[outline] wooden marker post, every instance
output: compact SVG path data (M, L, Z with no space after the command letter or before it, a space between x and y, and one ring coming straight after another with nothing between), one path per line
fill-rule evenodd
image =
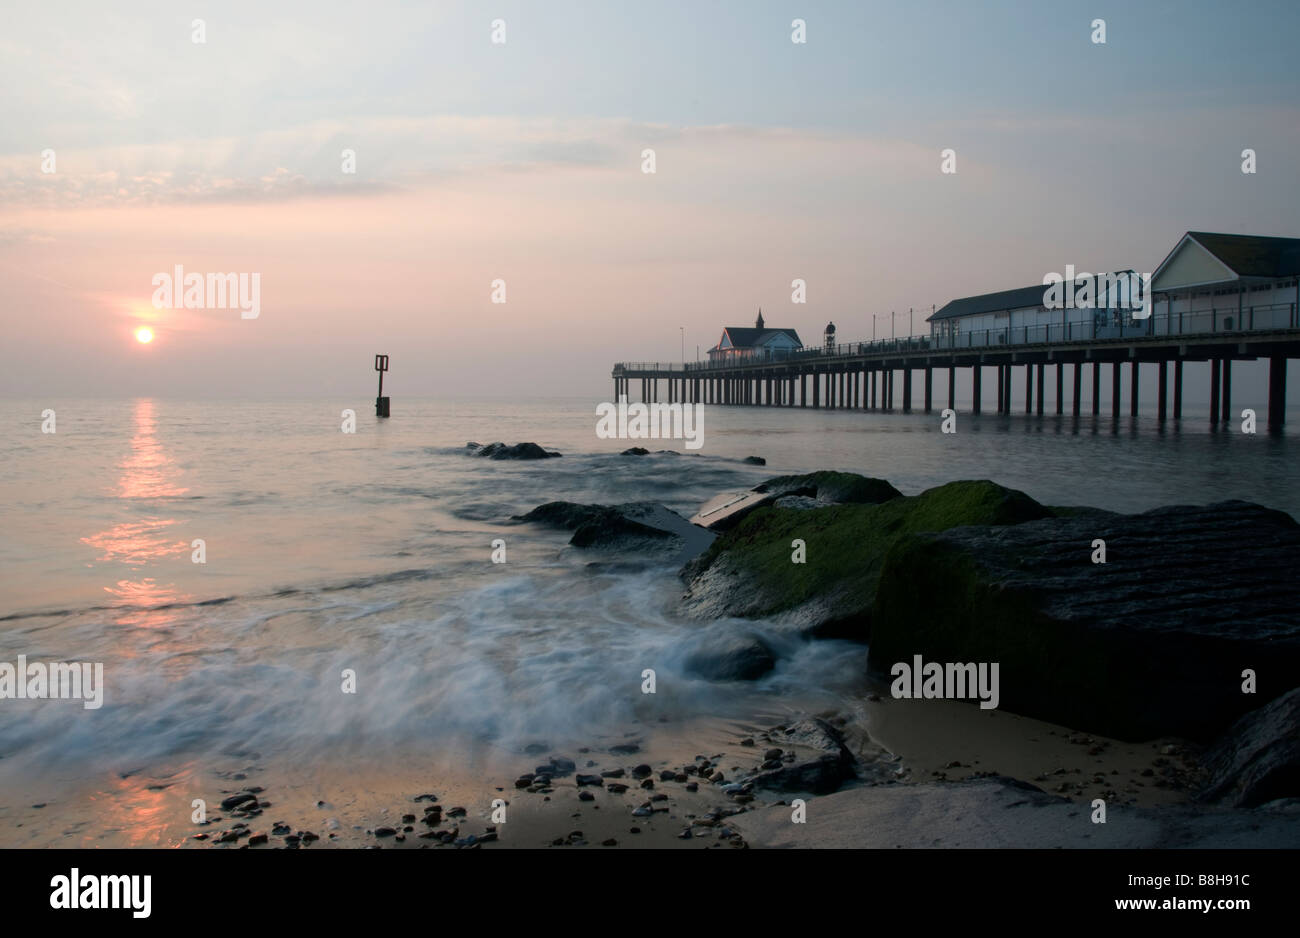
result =
M390 417L390 399L383 395L383 376L389 366L389 356L376 354L374 368L379 374L378 395L376 401L376 417L386 418Z

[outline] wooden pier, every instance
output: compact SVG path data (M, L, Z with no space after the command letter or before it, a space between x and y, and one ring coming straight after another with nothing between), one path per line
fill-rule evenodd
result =
M802 349L776 358L738 357L718 362L654 363L622 362L613 367L615 400L622 396L647 402L842 409L870 411L931 411L940 406L955 410L957 381L970 382L973 414L992 404L998 413L1010 414L1014 376L1023 367L1025 413L1043 415L1048 375L1055 384L1054 413L1080 416L1084 405L1083 374L1090 371L1090 413L1100 415L1103 368L1109 370L1111 416L1121 417L1124 371L1128 373L1128 413L1138 415L1140 366L1158 369L1156 418L1161 421L1182 419L1184 363L1210 363L1210 422L1232 420L1232 362L1266 359L1269 363L1267 427L1278 432L1284 425L1287 359L1300 357L1300 325L1295 302L1258 310L1237 319L1245 327L1229 331L1183 331L1188 322L1181 315L1153 316L1125 328L1123 337L1101 337L1013 331L956 337L926 336ZM933 393L934 371L947 369L947 400L935 403ZM993 394L983 386L987 368L993 368ZM915 401L914 384L919 375L920 401Z

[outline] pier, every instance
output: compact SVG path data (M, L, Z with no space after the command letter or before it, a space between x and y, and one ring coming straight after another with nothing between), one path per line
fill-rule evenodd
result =
M1138 414L1141 367L1157 370L1157 420L1182 419L1184 365L1189 362L1210 363L1210 421L1215 424L1232 419L1232 363L1265 359L1269 364L1267 426L1276 432L1284 426L1288 359L1300 357L1300 319L1295 302L1254 307L1236 306L1228 320L1214 313L1158 312L1115 329L1082 328L1070 323L848 343L699 362L621 362L612 367L615 399L727 405L874 411L956 410L956 389L961 382L971 390L971 412L1012 413L1012 386L1023 381L1025 413L1044 415L1048 380L1054 384L1053 413L1080 416L1085 406L1100 415L1102 382L1109 379L1111 416L1121 417L1126 375L1128 412ZM947 370L946 401L934 401L934 373ZM991 368L993 388L984 387ZM1085 405L1084 374L1089 373Z

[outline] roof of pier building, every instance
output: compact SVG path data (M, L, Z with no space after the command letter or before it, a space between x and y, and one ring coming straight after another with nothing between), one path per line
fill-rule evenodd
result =
M1153 292L1168 292L1234 283L1243 283L1286 278L1300 275L1300 239L1188 231L1152 275Z
M1046 286L1042 283L1033 286L956 299L950 302L927 318L928 322L980 314L1042 306Z
M711 352L730 348L739 349L750 349L766 347L779 337L784 337L793 342L796 348L802 348L802 343L794 329L770 328L766 326L760 307L754 327L725 327L718 343Z

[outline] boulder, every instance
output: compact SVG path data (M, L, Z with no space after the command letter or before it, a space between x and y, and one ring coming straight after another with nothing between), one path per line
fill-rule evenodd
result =
M561 457L561 453L554 451L547 451L537 444L532 442L526 442L513 445L509 445L499 442L495 442L485 446L471 442L467 444L467 450L473 455L494 460L529 460L553 458Z
M755 509L772 505L784 496L801 496L825 504L873 504L900 497L901 493L886 481L844 472L821 471L808 474L774 477L748 491L723 493L710 500L691 518L691 522L714 531L723 531L733 528Z
M890 547L903 536L917 531L936 531L963 524L1010 524L1047 515L1052 511L1022 493L985 481L953 482L910 497L901 496L887 483L845 473L816 473L811 476L778 478L763 484L772 498L817 497L878 498L878 502L856 501L813 509L768 507L757 510L718 537L711 547L682 570L687 586L682 603L685 613L696 618L736 617L757 618L776 616L810 636L867 639L883 560ZM792 540L805 541L808 562L792 564Z
M674 552L674 562L683 562L706 548L714 536L689 524L685 519L663 506L648 502L629 503L613 506L557 501L543 504L523 515L512 517L513 521L539 523L574 532L569 542L574 548L628 550L662 549Z
M1300 686L1238 720L1218 743L1205 753L1200 763L1210 778L1198 799L1244 808L1256 807L1269 802L1300 797Z
M820 795L837 791L845 781L856 777L854 756L848 748L842 733L824 720L817 718L808 718L771 733L774 739L780 735L787 746L800 746L823 751L819 756L759 772L744 779L752 787L784 792L809 792Z
M644 456L649 454L649 450L642 447L632 447L621 452L620 455L627 456Z
M775 668L776 657L770 648L758 637L743 635L730 635L712 638L704 641L696 649L689 653L684 663L684 668L688 673L714 681L756 680Z
M926 662L998 662L1001 708L1086 731L1131 741L1169 735L1211 740L1261 700L1241 692L1242 672L1249 667L1261 675L1260 686L1284 690L1300 685L1300 579L1300 527L1289 515L1242 501L1198 507L1174 506L1131 515L1079 510L1012 525L964 527L935 533L916 531L892 543L881 567L871 623L869 666L879 674L919 653ZM1096 539L1105 540L1106 563L1092 562Z

